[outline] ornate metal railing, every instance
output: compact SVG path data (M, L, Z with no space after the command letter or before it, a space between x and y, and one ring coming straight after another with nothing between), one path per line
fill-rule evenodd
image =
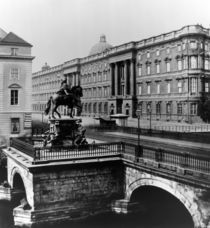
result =
M122 153L122 143L101 143L99 144L92 144L81 146L77 148L73 146L69 147L61 147L57 146L51 147L45 147L37 148L35 149L34 158L35 161L44 161L49 160L47 161L57 160L76 159L91 158L95 158L116 156L120 156Z
M154 161L159 163L163 163L170 164L174 166L182 167L186 169L194 170L207 173L210 173L210 156L206 156L196 155L188 153L179 153L172 150L159 148L155 148L150 146L139 146L132 144L121 142L106 143L94 144L89 144L82 147L77 148L72 146L70 147L59 146L49 147L43 147L41 142L36 142L36 146L32 145L30 141L13 138L11 142L10 146L17 149L33 158L34 163L55 161L87 159L92 158L111 157L116 156L120 158L124 158L131 161L140 162L143 160L149 160Z

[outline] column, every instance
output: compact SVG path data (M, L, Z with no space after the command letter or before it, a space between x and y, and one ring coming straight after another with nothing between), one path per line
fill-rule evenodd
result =
M77 71L75 74L75 79L76 77L75 81L76 79L76 85L75 83L76 86L79 85L79 73Z
M131 59L130 66L130 88L131 96L134 96L135 94L135 90L134 85L135 87L134 73L135 67L135 63L133 59Z
M115 94L115 81L114 68L114 64L110 64L110 68L111 72L110 70L111 76L111 96L114 96Z
M124 94L126 97L127 93L127 61L124 61L124 86L125 84L124 89Z
M75 86L75 80L74 73L72 73L72 86Z
M119 88L118 81L118 65L119 64L115 63L115 96L119 95L118 94L118 86Z

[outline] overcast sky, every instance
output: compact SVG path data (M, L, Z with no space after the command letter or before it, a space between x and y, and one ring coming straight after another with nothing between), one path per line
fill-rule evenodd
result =
M33 45L32 53L35 57L33 64L33 72L39 71L46 61L51 66L58 65L71 59L87 56L92 46L98 42L101 34L105 34L108 42L113 45L119 45L126 42L135 41L179 29L185 25L192 24L202 24L205 28L210 28L210 0L0 0L0 27L7 32L13 32Z

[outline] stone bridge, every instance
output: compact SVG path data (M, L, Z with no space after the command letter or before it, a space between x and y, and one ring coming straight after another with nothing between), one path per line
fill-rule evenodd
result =
M8 187L0 187L0 200L5 198L12 200L19 195L19 199L25 198L19 206L13 209L15 225L25 225L32 226L41 223L48 222L63 221L87 216L112 210L118 213L129 213L136 209L135 205L138 204L133 197L138 190L146 186L164 190L180 201L189 213L192 219L195 228L210 228L210 162L208 158L173 153L158 149L146 147L138 147L134 145L122 143L98 144L81 149L69 148L43 148L35 149L17 139L13 142L9 148L2 150L7 157L7 174Z

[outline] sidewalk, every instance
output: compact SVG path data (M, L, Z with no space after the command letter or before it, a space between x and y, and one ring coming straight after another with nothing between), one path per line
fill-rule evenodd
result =
M157 121L153 120L151 122L151 129L163 131L182 132L210 132L210 124L200 123L194 123L192 124L175 122ZM92 117L80 117L82 118L82 122L84 126L93 125L99 125L99 120L97 120ZM128 118L127 127L138 127L138 119L136 118ZM150 129L150 120L140 119L140 128L146 129Z
M142 140L145 140L160 143L166 143L172 145L186 147L191 147L201 149L209 150L209 154L210 152L210 144L205 143L193 142L180 140L157 137L149 136L140 135L140 142L142 138ZM133 134L118 132L104 132L104 134L115 135L130 138L136 138L137 140L137 135Z

